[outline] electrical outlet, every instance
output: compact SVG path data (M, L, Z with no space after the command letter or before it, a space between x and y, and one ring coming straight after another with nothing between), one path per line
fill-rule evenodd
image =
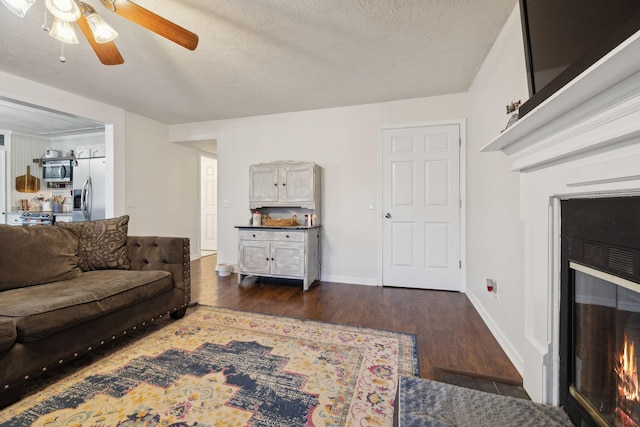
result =
M487 291L496 295L497 295L497 284L495 280L493 279L486 279L486 283Z

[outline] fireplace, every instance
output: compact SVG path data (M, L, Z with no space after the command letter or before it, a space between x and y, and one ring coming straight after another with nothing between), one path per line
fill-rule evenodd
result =
M476 281L469 284L469 294L475 306L523 377L523 386L534 401L564 406L570 398L569 385L575 380L574 363L567 361L568 333L573 330L572 308L567 307L567 297L573 293L573 285L567 285L571 273L567 253L562 253L563 239L566 248L568 237L580 238L590 243L602 242L612 246L612 258L617 256L616 249L635 251L640 240L634 219L628 219L624 234L609 231L616 237L622 237L622 241L600 239L600 229L586 227L586 232L595 231L595 236L587 233L569 234L572 226L585 210L591 216L592 208L580 209L573 219L563 218L563 210L570 211L570 205L582 199L640 197L640 71L637 66L640 55L640 31L536 108L482 147L481 152L502 152L510 159L511 171L519 173L519 193L516 197L509 184L505 189L505 199L518 200L519 222L513 221L509 212L505 216L505 230L513 230L522 225L523 235L508 233L502 235L495 229L476 229L477 236L486 238L493 246L514 245L513 257L519 262L502 268L502 257L487 255L487 275L494 268L505 274L510 294L499 298L475 297ZM495 100L488 96L486 106L487 126L470 125L471 141L488 131ZM487 172L493 191L500 192L500 164L488 162ZM602 259L593 265L590 258L571 261L605 272ZM504 197L496 195L476 205L475 209L492 206ZM640 281L616 267L610 273L636 283ZM519 29L514 26L515 30L508 34L515 40ZM521 269L522 278L516 276L516 269ZM479 277L470 269L470 278ZM507 43L500 48L507 49L513 44ZM503 93L513 93L513 86ZM636 341L634 351L640 347ZM515 318L510 324L508 317Z
M561 202L561 286L560 309L560 404L565 407L576 426L640 426L640 393L638 381L638 365L640 361L640 197L568 199Z

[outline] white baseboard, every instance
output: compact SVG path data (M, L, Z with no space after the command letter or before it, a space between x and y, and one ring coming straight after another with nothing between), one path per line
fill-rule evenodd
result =
M321 275L320 281L328 282L349 284L371 286L380 286L378 279L366 279L358 277L339 276L327 275Z
M517 350L507 338L493 319L484 308L483 306L471 291L467 290L467 296L497 341L520 375L524 376L524 360Z

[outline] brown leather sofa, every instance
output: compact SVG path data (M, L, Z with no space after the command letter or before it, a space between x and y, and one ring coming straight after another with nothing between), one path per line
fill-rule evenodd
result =
M141 237L127 236L128 216L114 219L56 226L13 227L0 224L0 408L20 399L25 382L47 370L69 361L152 321L166 315L176 318L183 317L190 301L190 251L188 238L168 237Z

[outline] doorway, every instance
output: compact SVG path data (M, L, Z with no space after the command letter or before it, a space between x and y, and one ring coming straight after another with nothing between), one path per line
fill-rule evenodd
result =
M460 123L383 129L382 136L382 285L413 288L460 291L462 287L461 224L461 181L460 177L461 127Z
M211 255L217 253L218 240L217 219L217 159L209 156L200 155L201 187L201 216L200 236L201 244L201 256Z

